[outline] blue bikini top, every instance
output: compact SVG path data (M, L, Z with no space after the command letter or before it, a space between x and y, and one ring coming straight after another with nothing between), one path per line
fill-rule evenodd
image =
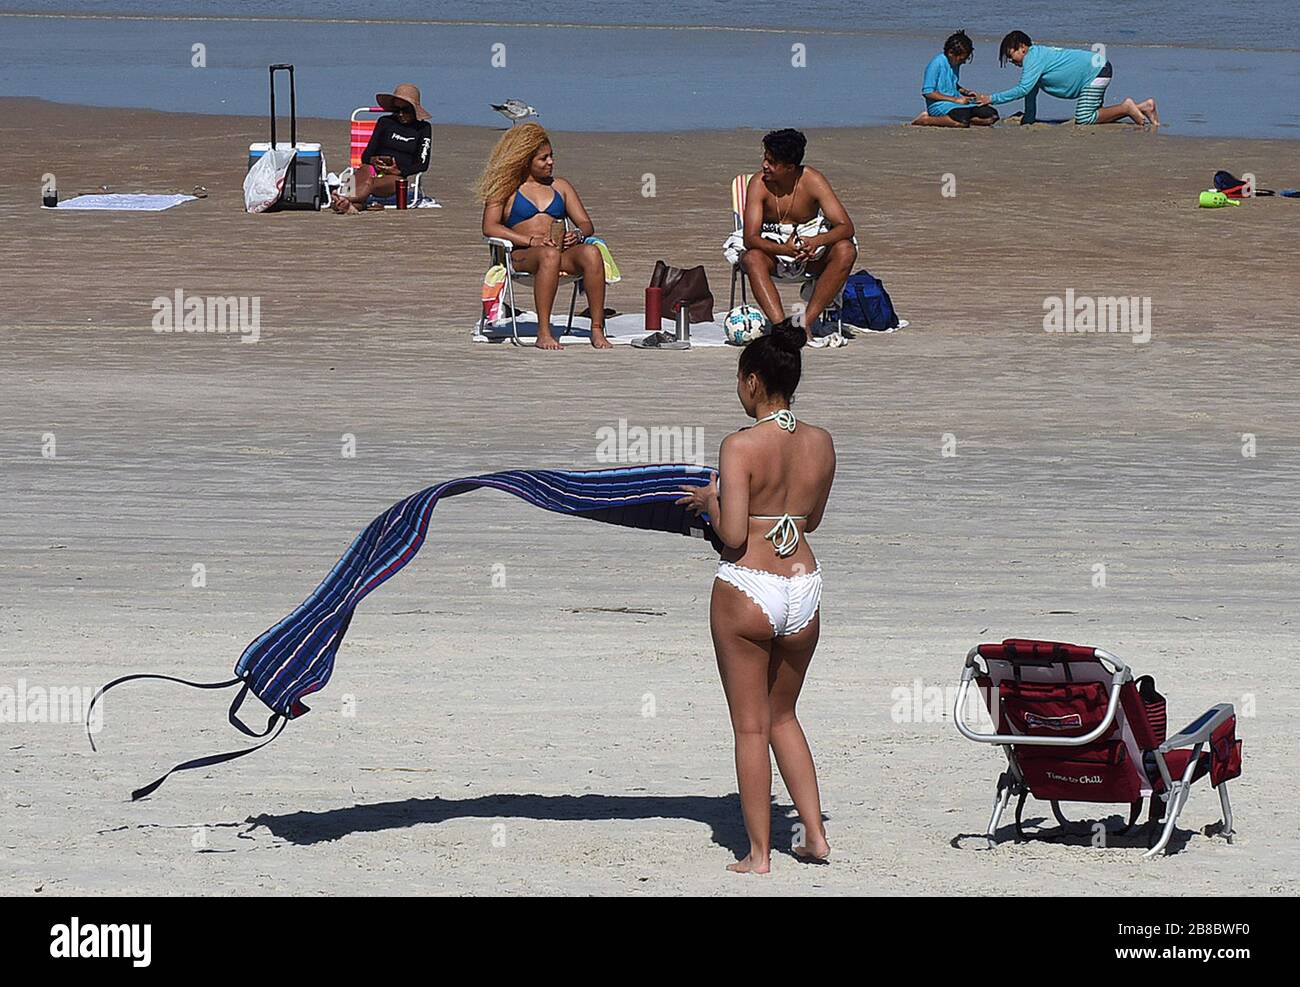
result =
M508 228L513 228L521 222L545 212L556 220L566 219L567 213L563 197L557 190L553 190L553 198L544 210L540 210L517 189L511 205L511 209L505 223ZM558 206L558 212L554 211Z

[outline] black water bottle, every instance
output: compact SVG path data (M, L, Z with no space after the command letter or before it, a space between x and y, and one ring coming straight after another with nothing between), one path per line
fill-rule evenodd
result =
M42 204L44 207L51 208L57 207L58 201L57 190L54 182L52 180L47 187L43 188L42 195Z

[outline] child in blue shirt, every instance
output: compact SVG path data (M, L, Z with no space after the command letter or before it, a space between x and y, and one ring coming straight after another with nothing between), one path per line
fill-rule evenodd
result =
M977 106L977 94L961 87L959 80L960 66L973 57L973 43L963 30L946 38L943 51L928 63L923 79L922 94L926 102L926 111L912 121L914 125L961 127L976 125L986 126L998 122L998 113L992 106Z

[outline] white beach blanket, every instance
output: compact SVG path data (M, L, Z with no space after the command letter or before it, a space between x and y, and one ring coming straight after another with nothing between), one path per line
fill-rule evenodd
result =
M647 335L644 313L629 313L608 318L606 325L606 335L615 346L630 345L633 339L641 339ZM691 325L691 342L693 347L719 347L727 345L722 325L715 322ZM479 332L476 326L473 336L474 342L498 342L512 338L511 322L507 318L487 327L485 332ZM590 319L574 316L573 329L567 334L557 337L563 345L590 345ZM537 336L537 317L534 311L520 311L518 318L520 340L532 341ZM562 332L567 312L558 317L552 316L552 325L555 332ZM669 319L661 322L664 331L673 332L675 327Z
M58 209L131 211L156 212L166 210L183 203L197 199L194 195L176 194L103 193L105 194L84 194L58 203Z
M644 313L626 313L607 319L606 335L614 345L630 345L632 341L644 338L647 334ZM717 322L692 324L690 331L692 347L719 347L728 346L723 326ZM506 318L488 326L485 331L480 332L476 326L472 334L473 342L498 343L512 338L510 319ZM590 333L590 319L575 316L572 331L557 338L564 345L589 345ZM520 311L518 321L520 338L527 342L535 339L537 332L537 317L534 311ZM876 334L868 330L853 329L845 325L846 334L851 332L853 337ZM662 331L673 333L675 329L673 322L666 319L661 322ZM553 315L553 327L556 332L562 331L565 314L560 314L558 325ZM900 329L908 324L900 321Z

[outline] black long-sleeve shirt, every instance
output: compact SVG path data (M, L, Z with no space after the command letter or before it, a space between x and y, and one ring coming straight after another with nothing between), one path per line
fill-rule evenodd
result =
M362 163L370 163L373 156L392 156L403 177L425 172L429 168L431 153L431 127L428 121L418 121L410 125L403 125L394 114L379 118L369 141L361 157Z

